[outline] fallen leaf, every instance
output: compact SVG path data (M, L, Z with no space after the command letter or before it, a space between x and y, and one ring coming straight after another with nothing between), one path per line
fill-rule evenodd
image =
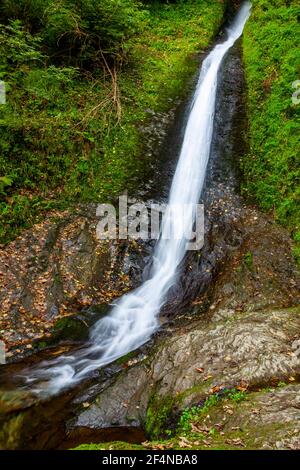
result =
M229 439L225 440L226 443L232 445L245 447L245 445L241 439L240 438L236 438L234 439Z
M192 431L198 433L202 433L206 434L209 433L210 430L211 429L206 426L205 425L200 427L192 423L191 422L191 427Z
M242 380L238 386L235 388L240 391L245 391L247 390L249 386L248 382L247 382L243 380Z
M224 385L219 385L221 386L215 386L211 388L213 389L210 389L210 393L212 394L220 392L223 388L224 390Z
M150 442L149 441L145 441L141 443L142 446L147 448L151 448L152 446Z
M179 436L179 441L178 443L181 448L191 448L192 446L190 442L186 438L181 436L180 438Z
M203 380L206 381L212 378L212 375L209 375L205 376Z

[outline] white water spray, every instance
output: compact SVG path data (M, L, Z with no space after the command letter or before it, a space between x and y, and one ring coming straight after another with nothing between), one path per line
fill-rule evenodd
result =
M166 300L168 291L176 282L177 269L184 257L186 250L186 234L193 225L195 214L190 210L183 220L171 211L165 215L162 231L169 234L177 234L168 238L161 237L154 250L152 272L150 278L134 291L123 296L112 309L108 316L98 321L91 330L89 346L77 351L72 355L62 356L56 359L41 363L37 368L27 371L26 382L32 384L35 392L53 394L82 380L92 372L137 348L147 341L159 326L158 314ZM205 177L212 139L218 72L223 59L227 52L241 35L245 24L250 14L251 6L250 2L245 2L227 32L227 38L222 44L218 44L203 62L188 120L180 155L170 192L169 206L182 205L196 206L201 194Z

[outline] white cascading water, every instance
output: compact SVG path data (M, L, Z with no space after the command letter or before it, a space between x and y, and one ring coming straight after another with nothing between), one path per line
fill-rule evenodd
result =
M183 220L173 211L169 211L164 218L162 232L172 235L168 238L161 236L154 250L152 272L149 279L138 288L120 299L107 316L99 320L92 328L88 346L71 354L41 363L38 367L26 372L26 382L31 384L34 392L52 394L77 383L86 377L92 372L137 348L147 341L159 326L158 314L166 299L168 291L176 282L177 269L184 257L186 250L186 235L194 224L195 211L188 211ZM251 6L250 2L245 2L227 32L227 39L222 43L217 45L203 62L188 120L180 155L170 192L169 206L187 205L196 207L201 195L209 157L212 138L216 96L218 72L222 61L227 52L241 35L245 24L250 14Z

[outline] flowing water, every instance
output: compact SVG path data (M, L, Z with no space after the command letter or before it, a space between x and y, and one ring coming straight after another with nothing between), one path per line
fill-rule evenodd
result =
M62 356L54 360L43 362L36 367L23 372L23 376L34 392L48 395L54 394L81 381L92 372L137 348L147 341L159 326L158 314L166 301L168 292L176 283L178 268L185 255L187 247L187 239L195 221L195 210L185 211L182 218L182 211L175 212L171 208L165 215L162 228L162 235L154 250L150 277L140 287L119 299L108 315L100 320L91 328L89 345L71 354ZM202 191L211 147L215 109L218 74L224 56L242 34L244 26L250 14L251 4L245 1L231 26L227 30L227 39L216 46L203 62L190 111L179 159L170 190L169 207L196 207ZM169 233L169 237L162 236Z

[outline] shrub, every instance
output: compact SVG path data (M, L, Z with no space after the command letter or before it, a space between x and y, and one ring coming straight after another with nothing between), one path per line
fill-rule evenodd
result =
M147 18L146 11L141 7L141 3L136 0L53 0L21 0L16 4L11 0L5 0L1 8L2 15L7 21L11 19L21 21L25 27L26 31L40 36L43 48L53 63L78 65L82 67L90 67L102 61L104 56L115 59L124 58L125 41L142 29Z

